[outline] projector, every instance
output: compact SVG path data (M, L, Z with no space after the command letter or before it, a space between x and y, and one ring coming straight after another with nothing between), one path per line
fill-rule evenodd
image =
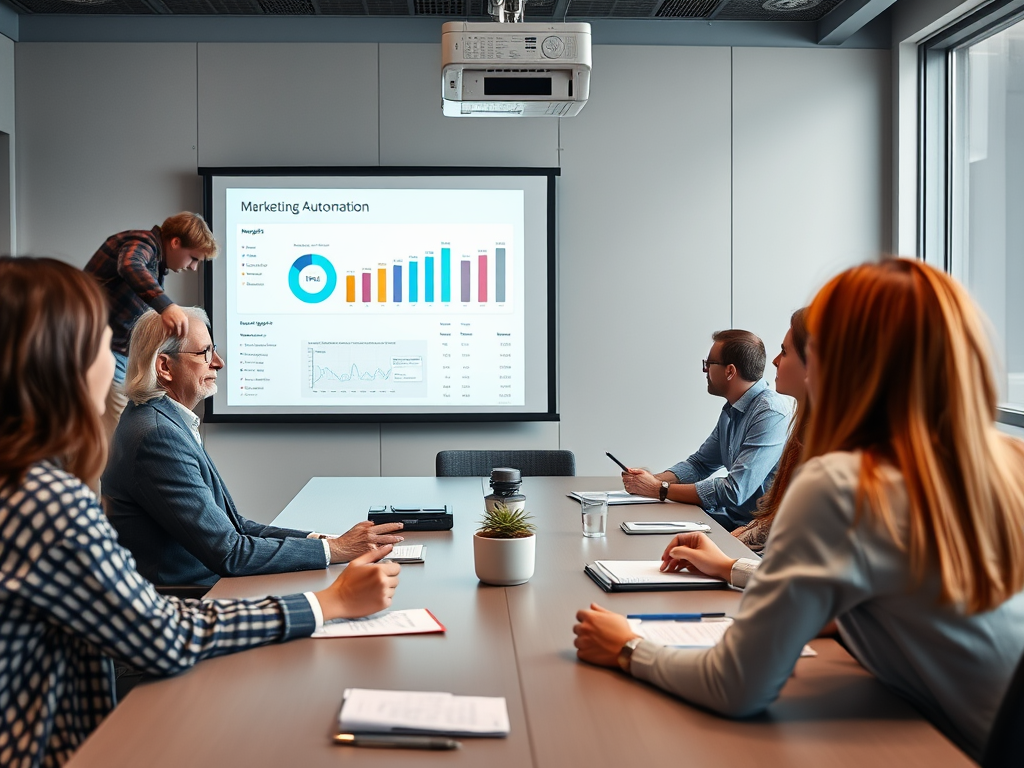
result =
M588 100L591 68L591 29L588 23L550 23L448 22L442 26L442 106L444 115L450 117L570 117L579 113Z

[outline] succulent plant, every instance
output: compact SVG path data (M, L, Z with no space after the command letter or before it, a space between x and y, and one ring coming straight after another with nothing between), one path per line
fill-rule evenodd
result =
M503 502L497 502L490 511L485 512L477 532L481 537L502 539L523 538L533 535L536 529L535 525L529 522L533 517L527 514L525 509L512 511Z

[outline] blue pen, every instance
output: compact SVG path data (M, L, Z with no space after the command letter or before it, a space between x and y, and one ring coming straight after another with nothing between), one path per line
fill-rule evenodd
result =
M627 615L627 619L637 619L645 621L698 621L709 618L723 618L727 615L723 612L718 613L677 613L655 614L635 614Z

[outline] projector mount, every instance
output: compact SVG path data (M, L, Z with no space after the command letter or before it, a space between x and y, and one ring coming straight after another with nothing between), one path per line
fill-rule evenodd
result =
M503 23L519 23L523 22L526 3L526 0L487 0L488 11L494 22Z

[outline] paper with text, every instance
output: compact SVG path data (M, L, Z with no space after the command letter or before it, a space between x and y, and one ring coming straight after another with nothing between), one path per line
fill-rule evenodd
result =
M401 733L417 732L458 736L506 736L510 730L506 701L503 697L459 696L443 692L396 691L352 688L345 691L343 705L339 715L339 728L343 731Z
M425 545L410 545L394 546L386 559L400 563L406 563L423 562L425 558Z
M311 637L318 638L354 637L430 633L446 631L444 626L426 609L408 609L380 613L359 619L337 619L324 622L322 629L314 633Z

